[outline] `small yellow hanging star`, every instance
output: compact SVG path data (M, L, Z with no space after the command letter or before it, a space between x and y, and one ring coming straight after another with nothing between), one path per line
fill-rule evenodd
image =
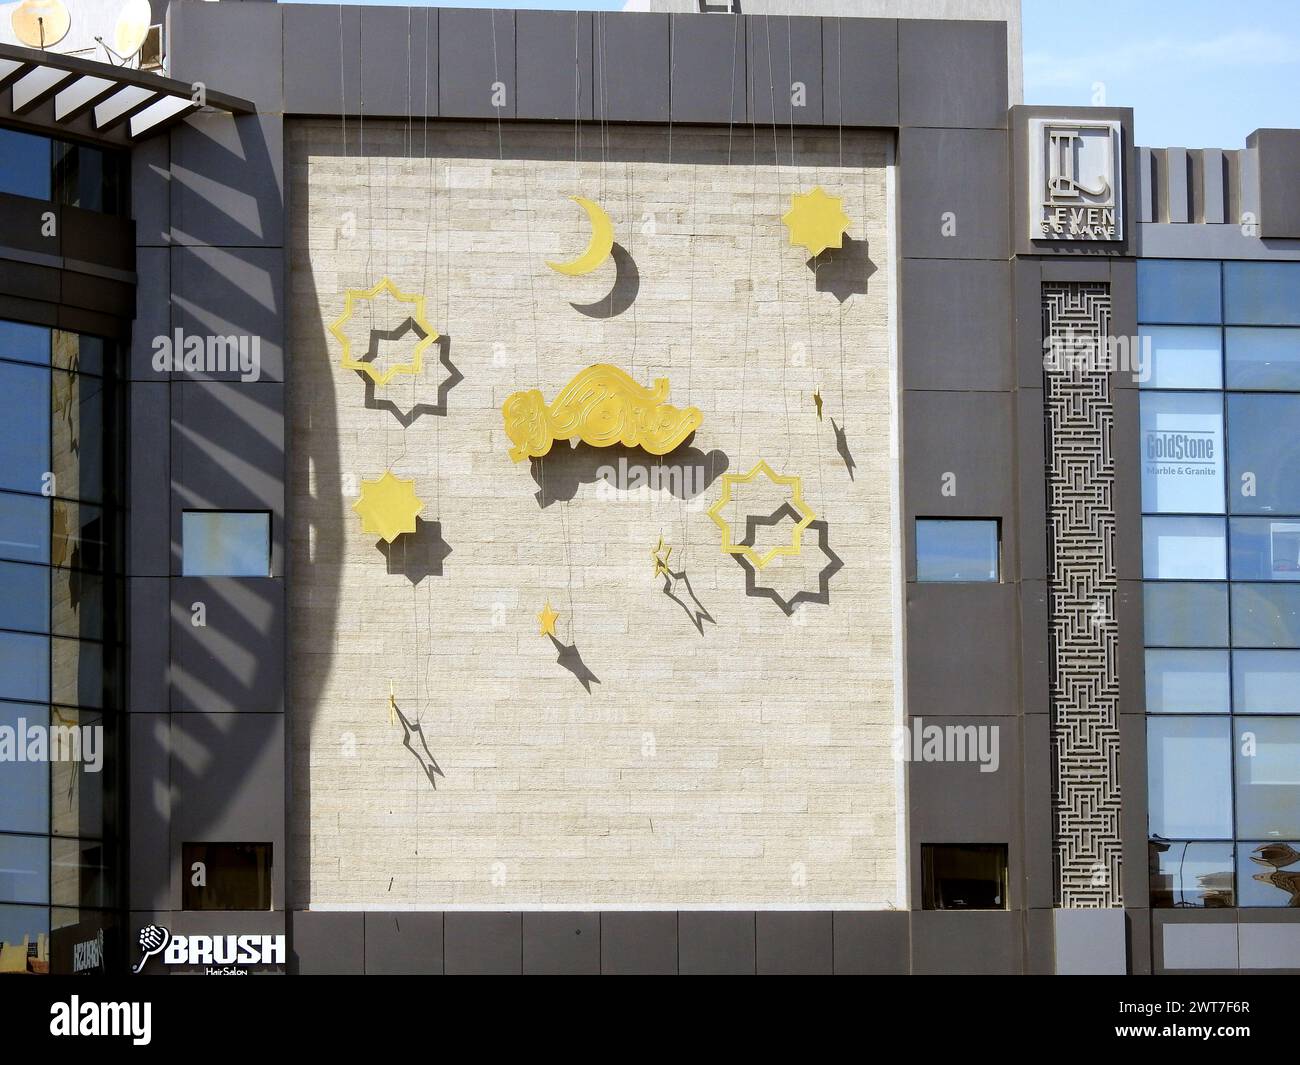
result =
M668 565L672 550L671 546L665 546L662 535L660 535L657 546L651 550L654 566L654 577L661 575L670 576Z
M826 248L841 248L844 232L852 222L842 209L842 198L828 195L821 187L815 187L810 193L793 195L791 208L781 219L789 229L791 246L802 245L814 256L820 255Z
M392 725L396 724L396 709L397 711L393 683L390 679L390 688L388 700L389 718L389 724Z
M543 610L536 616L540 626L540 634L556 637L555 624L560 615L553 610L548 600L545 605Z
M814 391L812 398L816 408L816 412L818 420L823 420L823 399L819 391Z
M385 541L390 543L404 533L414 533L417 529L416 519L422 508L422 502L415 494L414 481L395 477L391 471L387 471L377 480L362 480L360 497L353 505L354 511L361 515L363 532L378 535Z

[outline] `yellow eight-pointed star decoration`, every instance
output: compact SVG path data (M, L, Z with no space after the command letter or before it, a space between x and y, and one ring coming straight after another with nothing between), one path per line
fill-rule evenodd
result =
M416 519L423 505L415 492L414 481L396 477L391 471L387 471L377 480L362 480L360 497L353 505L353 509L361 516L363 532L378 535L385 541L390 543L403 533L413 533L417 530Z
M389 278L384 277L370 289L346 289L343 314L329 326L329 331L342 345L342 368L362 371L379 386L386 385L396 374L417 375L421 372L423 351L439 339L439 335L425 317L425 296L401 293ZM374 300L382 293L387 293L395 303L411 306L412 310L408 318L417 327L420 337L411 350L408 362L392 364L381 371L372 361L355 359L352 353L352 343L345 329L355 313L357 302Z
M801 552L803 531L815 520L816 514L805 502L802 496L801 478L793 475L786 476L775 474L765 460L761 460L747 474L722 474L723 487L720 497L708 510L709 516L722 531L722 551L729 554L740 555L749 560L756 570L761 570L778 556L798 556ZM787 486L790 490L789 506L799 515L799 519L793 527L789 544L775 546L760 554L754 546L734 542L730 524L722 515L723 508L731 501L733 485L753 482L760 474L776 485Z
M553 610L548 600L545 605L543 610L537 614L537 618L540 628L539 634L556 637L555 628L555 624L558 619L559 614Z
M781 218L789 230L791 246L803 245L813 257L819 255L827 248L841 248L843 236L851 221L842 208L842 198L828 195L819 185L809 193L793 194L791 209Z

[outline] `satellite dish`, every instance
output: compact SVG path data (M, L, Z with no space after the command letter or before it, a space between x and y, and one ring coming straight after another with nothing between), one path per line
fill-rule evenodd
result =
M71 24L70 15L62 0L24 0L11 14L11 22L16 37L26 46L44 49L58 43L67 35Z
M114 50L124 61L137 53L144 43L152 21L152 14L149 0L127 0L118 17L114 33Z

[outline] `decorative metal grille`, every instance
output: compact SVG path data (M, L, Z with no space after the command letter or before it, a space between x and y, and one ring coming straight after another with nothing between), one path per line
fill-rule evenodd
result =
M1045 367L1044 382L1050 590L1050 658L1056 905L1073 909L1122 906L1117 648L1113 428L1114 415L1106 342L1109 333L1111 301L1107 284L1061 283L1042 287L1043 336L1052 340L1052 352L1069 356Z

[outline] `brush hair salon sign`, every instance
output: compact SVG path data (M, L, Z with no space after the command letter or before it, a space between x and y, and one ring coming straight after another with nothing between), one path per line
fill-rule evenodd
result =
M1114 241L1123 240L1122 137L1119 121L1078 121L1035 119L1030 120L1030 238L1035 240Z

